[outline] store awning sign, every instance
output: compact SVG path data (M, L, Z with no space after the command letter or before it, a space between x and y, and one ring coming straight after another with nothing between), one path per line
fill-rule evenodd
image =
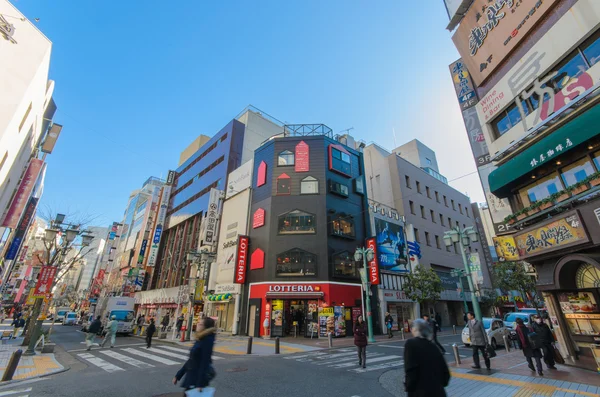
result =
M245 283L247 267L248 258L249 242L249 237L240 235L238 238L237 252L235 270L235 278L234 283L239 284L243 284Z
M369 279L371 285L380 285L380 276L378 263L377 250L377 244L376 237L371 237L366 240L367 248L372 249L373 251L373 259L368 263Z

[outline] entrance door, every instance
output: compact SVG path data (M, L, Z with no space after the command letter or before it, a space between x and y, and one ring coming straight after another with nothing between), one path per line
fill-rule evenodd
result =
M249 300L248 323L248 335L251 336L256 337L260 336L260 330L261 322L260 320L262 299L258 298L254 298Z
M256 335L255 334L256 318L254 314L257 310L257 306L256 305L252 305L251 304L249 314L250 312L249 321L249 336L255 337Z

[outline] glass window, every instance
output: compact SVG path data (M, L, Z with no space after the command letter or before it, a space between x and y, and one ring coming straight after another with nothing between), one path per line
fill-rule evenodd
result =
M421 217L424 219L426 219L425 213L425 209L424 206L421 205L420 207L421 213Z
M348 197L349 193L349 191L348 186L337 182L331 181L330 182L330 192L340 195L344 197Z
M458 207L459 207L459 211L462 215L463 213L462 206L459 202Z
M278 157L278 166L290 166L295 164L294 153L288 150L284 150L286 151L281 152Z
M435 219L435 215L433 210L430 210L430 215L432 223L436 223Z
M301 180L301 194L317 194L319 193L319 189L318 180L313 177L309 176Z
M334 147L331 147L331 169L335 170L342 173L346 175L351 175L351 162L350 155Z
M568 166L561 170L562 179L565 185L566 186L570 186L582 181L595 172L594 168L590 160L587 157L580 160L575 163Z
M345 251L334 255L333 254L334 272L336 276L349 277L358 277L358 268L352 254L347 251Z
M427 185L426 188L426 194L428 198L431 198L430 191L430 189Z
M438 235L435 235L436 248L437 247L439 249L441 249L440 243L440 239Z
M456 210L455 203L453 199L451 201L452 209L455 210Z
M445 206L448 207L447 198L444 194L443 198Z
M277 255L277 263L276 270L277 276L284 277L311 276L316 275L316 255L313 254L300 249L293 249Z
M409 176L405 176L406 187L407 186L409 188L411 188L410 178Z
M279 176L277 180L277 195L287 195L291 194L291 178L288 176L284 174L284 175Z
M444 226L445 226L444 222L444 218L442 214L439 214L440 222L441 225Z
M415 228L414 229L415 238L416 242L420 243L419 229Z
M558 174L555 173L541 179L522 189L519 192L523 205L526 207L535 202L548 197L553 194L563 190L562 184Z
M588 39L586 43L584 43L581 47L584 55L590 65L591 66L595 65L600 59L600 30L598 30L593 36Z
M344 217L340 217L332 221L332 234L336 236L349 237L354 238L355 234L354 220Z
M595 163L597 169L600 169L600 152L597 152L593 154L594 159L594 163Z
M316 233L315 224L315 215L299 210L295 210L279 216L278 220L279 234L312 234Z
M133 320L134 318L134 313L133 311L121 310L114 310L110 312L111 317L115 315L117 321L125 322L129 322Z
M409 200L409 205L411 214L415 215L413 214L415 214L414 207L414 202Z
M436 191L435 194L436 200L439 204L440 200L439 197L439 193Z
M420 182L418 181L416 181L416 188L418 193L422 193L421 192Z
M429 232L425 232L426 245L429 246L431 246L430 236Z
M562 90L569 82L571 78L577 77L588 69L585 61L583 57L579 52L575 52L571 58L561 63L562 65L557 68L557 73L555 77L547 83L547 85L554 88L554 92L556 93Z

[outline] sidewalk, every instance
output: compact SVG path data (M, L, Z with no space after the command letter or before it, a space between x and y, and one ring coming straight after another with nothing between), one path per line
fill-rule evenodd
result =
M46 354L36 353L36 356L22 356L19 362L18 366L12 380L23 380L52 374L63 371L64 367L58 362L53 354ZM22 336L17 338L9 340L3 339L0 345L0 380L3 375L13 352L19 349L26 350L26 347L20 346L23 340Z

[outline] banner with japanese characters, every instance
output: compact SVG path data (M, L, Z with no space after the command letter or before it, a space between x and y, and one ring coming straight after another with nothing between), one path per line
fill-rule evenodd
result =
M53 266L43 266L40 271L33 295L34 297L38 298L42 298L47 294L51 292L55 276L57 271L57 267Z
M494 245L497 254L500 261L515 261L519 260L519 254L514 237L511 235L507 235L505 236L501 236L493 237Z

